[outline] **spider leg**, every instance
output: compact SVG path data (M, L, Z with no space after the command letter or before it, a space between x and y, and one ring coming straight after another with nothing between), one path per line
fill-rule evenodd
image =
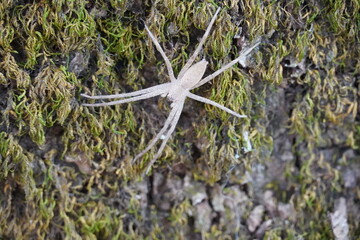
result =
M136 101L145 99L157 96L158 95L160 95L168 91L167 89L159 89L149 93L138 96L133 97L125 99L114 101L102 103L88 104L81 104L84 106L91 106L95 107L102 106L106 106L119 104Z
M85 94L80 94L80 96L91 99L105 99L120 98L124 98L142 95L145 94L158 90L162 88L168 88L169 84L170 83L163 83L165 84L158 85L144 89L128 93L117 94L109 95L100 95L92 96Z
M145 23L145 28L147 32L154 44L156 48L160 53L164 60L169 74L170 78L171 81L175 81L176 79L174 75L173 69L169 60L165 54L163 50L157 40L154 36L149 29Z
M193 94L189 92L187 95L188 97L201 102L212 105L219 108L236 117L241 118L245 118L248 116L244 115L241 115L220 104L217 103L206 98L198 96L198 95Z
M197 47L182 69L181 70L178 76L178 79L181 79L185 73L190 67L193 63L200 51L207 38L214 23L217 16L220 11L221 8L218 8L216 12L212 18L204 34Z
M152 148L161 137L168 128L171 123L176 115L176 114L178 111L179 107L177 105L176 107L172 109L168 117L165 122L163 127L158 133L150 142L146 148L138 154L136 155L132 161L132 163L134 163L147 152Z
M260 44L260 41L256 41L255 44L254 44L248 48L245 49L240 52L240 56L230 62L218 70L206 77L202 79L199 83L195 85L192 89L199 87L204 84L211 80L223 72L230 68L241 60L242 60L256 47Z
M158 151L150 162L147 167L146 173L147 175L150 171L152 166L161 154L166 145L166 144L169 139L171 135L174 131L176 127L178 121L182 112L183 107L185 99L184 99L180 102L178 102L178 108L173 119L172 120L170 124L170 128L166 134L160 147L158 150Z

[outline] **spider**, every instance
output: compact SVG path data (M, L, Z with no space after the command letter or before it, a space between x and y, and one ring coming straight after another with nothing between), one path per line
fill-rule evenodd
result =
M259 45L259 41L244 49L240 52L240 56L230 62L205 78L203 78L208 62L204 59L194 64L193 63L201 50L204 43L208 36L217 16L221 9L218 8L211 20L204 34L194 52L180 71L176 79L174 75L174 71L168 58L165 54L159 43L151 32L145 23L145 28L148 34L156 48L160 53L164 61L170 78L170 82L161 84L134 92L110 95L104 95L90 96L82 93L81 96L91 99L107 99L122 98L124 99L109 102L89 104L81 104L84 106L91 106L96 107L113 105L146 99L160 95L168 98L171 102L171 111L162 128L154 138L150 142L146 148L134 157L132 163L134 163L147 152L161 139L163 140L160 147L157 152L149 163L146 170L146 174L148 174L152 166L161 154L165 146L176 126L182 112L186 97L217 107L238 118L246 118L246 115L241 115L215 102L203 97L193 94L190 91L208 82L237 63L242 63L246 57L253 49Z

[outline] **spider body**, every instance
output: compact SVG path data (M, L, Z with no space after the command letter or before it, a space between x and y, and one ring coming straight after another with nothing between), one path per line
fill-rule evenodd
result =
M167 96L171 101L176 102L181 100L184 96L188 95L189 90L191 90L202 78L205 72L208 62L205 60L201 60L201 61L191 66L184 74L181 79L177 78L174 82L170 83L171 85L169 89L169 92Z
M155 162L162 152L173 131L174 131L181 114L186 98L188 97L201 102L212 105L221 109L238 118L245 118L245 115L241 115L215 102L191 93L190 91L206 83L234 65L239 62L241 63L244 59L259 43L258 41L249 47L242 50L239 57L238 57L221 68L208 76L203 78L208 62L204 59L194 64L193 64L201 49L220 10L220 7L214 15L209 24L202 38L194 52L180 71L177 78L175 78L173 70L169 60L158 42L147 26L145 24L145 28L156 48L160 53L164 60L170 78L170 82L151 87L141 90L129 93L116 94L112 95L106 95L90 96L82 93L81 96L91 99L106 99L121 98L118 100L109 102L89 104L83 104L83 106L105 106L137 101L161 95L162 97L166 97L172 102L171 106L171 110L168 117L165 122L163 127L158 133L150 142L147 147L134 158L133 161L134 162L141 157L153 147L159 140L163 140L162 144L148 165L146 172L147 174Z

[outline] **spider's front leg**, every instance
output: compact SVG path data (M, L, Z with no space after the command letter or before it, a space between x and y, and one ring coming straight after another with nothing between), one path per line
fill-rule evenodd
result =
M177 109L175 115L170 124L170 128L166 134L165 135L162 143L158 151L150 162L147 167L146 174L147 174L150 172L151 168L157 159L161 154L166 145L166 144L169 139L171 135L174 131L181 115L185 99L185 98L181 101L177 102L173 104L174 108L176 107Z
M168 92L170 87L170 83L167 83L152 87L151 87L141 90L129 93L118 94L110 95L106 95L90 96L85 94L81 94L81 96L91 99L103 99L122 98L126 98L120 100L102 103L86 104L81 104L84 106L91 106L95 107L102 106L114 105L119 104L141 100L161 95Z
M150 142L146 148L138 154L136 155L132 161L133 164L147 152L152 148L165 132L166 131L173 120L177 112L178 108L174 107L171 111L162 128L158 133Z
M81 93L80 96L91 99L105 99L122 98L126 98L131 97L138 96L152 92L156 90L167 88L169 87L169 83L164 83L166 84L155 85L157 86L150 87L140 90L128 93L115 94L109 95L97 95L93 96Z
M157 142L159 140L164 136L163 141L159 149L153 158L152 158L147 167L146 173L147 175L152 166L161 154L164 148L172 133L175 129L177 123L180 117L183 107L185 99L185 97L179 101L173 102L172 107L172 109L162 128L158 133L151 141L145 149L137 155L135 157L132 162L133 163L134 163L153 147Z

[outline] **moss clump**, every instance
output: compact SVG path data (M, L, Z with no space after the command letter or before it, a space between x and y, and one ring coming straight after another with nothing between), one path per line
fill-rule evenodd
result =
M333 212L339 196L346 198L349 237L360 235L359 210L356 206L358 193L356 182L359 178L359 155L360 133L358 109L360 63L359 58L360 4L356 1L275 1L271 2L230 0L221 2L168 0L164 1L34 1L26 4L10 0L0 3L0 217L0 238L29 239L231 239L269 238L274 239L329 239L335 236L328 214ZM148 154L136 165L131 164L132 156L144 148L161 127L170 108L167 99L157 99L131 104L100 108L81 107L80 92L95 95L134 91L168 81L166 67L143 28L144 20L164 48L177 74L195 48L211 17L218 7L222 9L199 57L210 61L208 74L235 58L242 47L260 36L262 44L249 61L246 68L234 67L195 92L249 116L240 121L213 107L187 101L178 127L151 176L141 176L152 154ZM254 209L265 209L262 213L254 215Z

